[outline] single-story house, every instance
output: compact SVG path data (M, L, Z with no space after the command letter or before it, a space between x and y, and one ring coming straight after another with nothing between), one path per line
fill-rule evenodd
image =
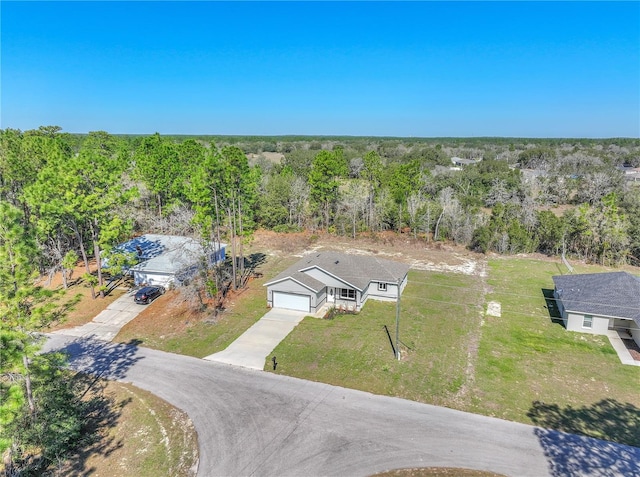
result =
M640 182L640 167L634 167L630 165L621 165L616 168L623 173L625 181L629 182L634 183Z
M364 256L333 252L316 252L308 255L278 275L272 280L265 284L267 288L267 303L269 307L285 308L316 314L325 304L349 311L360 311L367 299L395 301L406 285L409 266L405 264L372 256Z
M604 273L552 276L555 286L554 295L563 320L567 330L595 334L606 334L609 329L627 331L640 346L640 278L626 272L610 272Z
M189 237L152 234L147 234L135 238L116 247L117 251L135 254L138 263L129 269L134 278L134 284L139 285L145 284L167 286L175 282L180 283L194 273L198 266L205 257L212 264L221 262L225 260L226 243L210 243L205 246L199 241Z
M468 159L456 157L452 157L451 160L454 166L457 167L462 167L475 164L481 161L482 160L481 158L477 159Z

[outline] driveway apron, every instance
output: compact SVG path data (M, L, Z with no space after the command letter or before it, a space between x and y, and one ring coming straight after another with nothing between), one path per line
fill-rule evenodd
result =
M263 371L266 358L275 348L297 325L308 313L297 311L273 308L224 350L205 357L204 359Z

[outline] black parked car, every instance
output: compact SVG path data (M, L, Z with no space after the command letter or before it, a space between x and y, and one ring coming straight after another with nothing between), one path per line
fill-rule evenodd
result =
M134 298L135 303L142 304L147 304L163 294L165 291L164 287L158 286L146 286L137 291Z

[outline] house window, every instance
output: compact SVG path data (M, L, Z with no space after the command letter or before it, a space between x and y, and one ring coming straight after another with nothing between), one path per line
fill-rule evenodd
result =
M593 321L593 317L590 315L584 315L583 319L583 323L582 327L585 328L592 328Z
M351 300L355 300L355 290L353 289L340 289L340 298L343 299Z
M378 290L381 291L387 291L387 283L378 283Z

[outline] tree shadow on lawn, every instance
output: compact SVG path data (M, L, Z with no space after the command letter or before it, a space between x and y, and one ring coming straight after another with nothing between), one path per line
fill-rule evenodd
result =
M68 462L60 470L74 474L88 475L96 469L88 468L88 461L91 456L98 455L106 457L123 446L123 440L115 438L109 430L117 426L124 407L131 402L131 397L116 402L115 397L105 394L107 380L115 380L124 378L128 370L143 357L136 356L139 342L134 340L126 344L114 344L98 340L82 338L69 343L55 352L65 354L67 358L66 362L70 368L77 372L68 384L78 390L79 399L86 403L84 410L85 422L82 438Z
M107 458L115 451L123 447L125 443L121 438L117 438L111 430L118 426L123 408L134 400L130 397L118 400L111 394L106 393L107 380L96 380L94 376L82 373L77 373L75 380L87 387L83 398L88 402L87 415L83 431L84 437L75 450L65 463L61 470L64 475L88 475L96 471L95 467L89 467L90 458L97 455Z
M564 326L564 322L557 303L557 299L555 298L553 289L548 289L542 288L541 290L546 302L546 306L545 306L548 311L550 318L553 323L558 324Z
M589 406L574 408L570 406L562 408L555 404L547 404L535 401L527 414L536 426L541 426L535 432L549 461L551 474L555 477L593 475L640 475L640 409L629 403L620 403L612 399L604 399Z

